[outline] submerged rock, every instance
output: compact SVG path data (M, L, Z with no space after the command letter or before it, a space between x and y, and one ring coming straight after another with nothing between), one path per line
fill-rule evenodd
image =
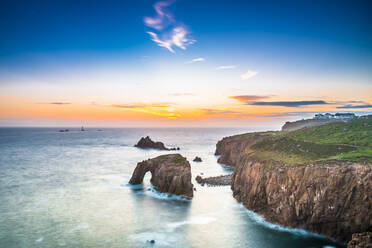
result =
M135 147L144 148L149 148L161 150L180 150L180 148L179 147L175 148L166 148L163 142L155 142L148 136L144 137L141 138L135 146Z
M187 159L179 154L169 154L167 155L162 155L155 158L149 159L138 163L129 182L131 184L141 184L146 173L150 171L152 176L150 181L156 190L162 193L166 193L178 195L183 196L187 198L193 198L193 185L191 182L191 167Z
M200 157L196 156L193 160L195 162L202 162L202 159Z

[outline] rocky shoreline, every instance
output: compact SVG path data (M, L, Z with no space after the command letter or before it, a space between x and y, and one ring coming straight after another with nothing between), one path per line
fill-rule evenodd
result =
M197 182L203 186L206 184L209 186L224 186L231 185L232 175L233 174L228 174L230 175L224 175L213 177L209 177L203 178L200 176L198 176L195 178Z

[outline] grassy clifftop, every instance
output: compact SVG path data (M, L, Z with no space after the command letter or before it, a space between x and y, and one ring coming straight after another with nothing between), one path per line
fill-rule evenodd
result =
M287 132L268 132L262 133L266 136L251 147L254 156L268 164L273 164L298 165L302 164L322 161L335 160L349 161L367 163L372 163L372 120L353 120L355 121L330 123L320 126Z

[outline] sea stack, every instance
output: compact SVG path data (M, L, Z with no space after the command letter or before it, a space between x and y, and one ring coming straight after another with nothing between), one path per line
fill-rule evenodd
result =
M169 154L167 155L163 155L150 159L143 161L138 163L129 182L131 184L141 184L146 173L150 171L151 173L151 182L157 191L164 193L172 194L182 196L186 198L193 198L193 185L191 182L191 167L187 159L179 154Z
M166 148L163 142L155 142L148 136L144 137L141 138L135 146L135 147L142 148L149 148L161 150L175 150L178 148L171 148L173 149ZM179 148L178 149L179 151Z

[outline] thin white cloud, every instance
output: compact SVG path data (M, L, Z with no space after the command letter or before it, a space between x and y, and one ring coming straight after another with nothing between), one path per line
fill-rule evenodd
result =
M154 8L156 13L156 17L144 17L144 24L149 27L157 30L158 33L148 31L147 33L150 35L152 41L158 44L158 46L163 47L169 50L170 52L175 53L173 46L177 47L181 49L186 50L187 46L192 44L197 41L188 37L190 33L186 28L184 24L175 20L172 14L166 8L173 2L169 1L161 1L154 4Z
M216 67L216 70L225 70L237 68L236 67L235 65L226 65L224 66L220 66Z
M185 62L185 64L188 64L200 62L204 62L206 60L204 58L198 57L200 58L196 58L189 61Z
M244 80L250 79L251 78L257 75L259 73L256 71L248 70L247 72L241 75L241 79Z
M171 41L164 41L159 39L158 35L152 32L147 32L151 37L152 41L153 41L158 44L158 46L166 48L171 52L174 53L176 52L172 49L172 45Z

